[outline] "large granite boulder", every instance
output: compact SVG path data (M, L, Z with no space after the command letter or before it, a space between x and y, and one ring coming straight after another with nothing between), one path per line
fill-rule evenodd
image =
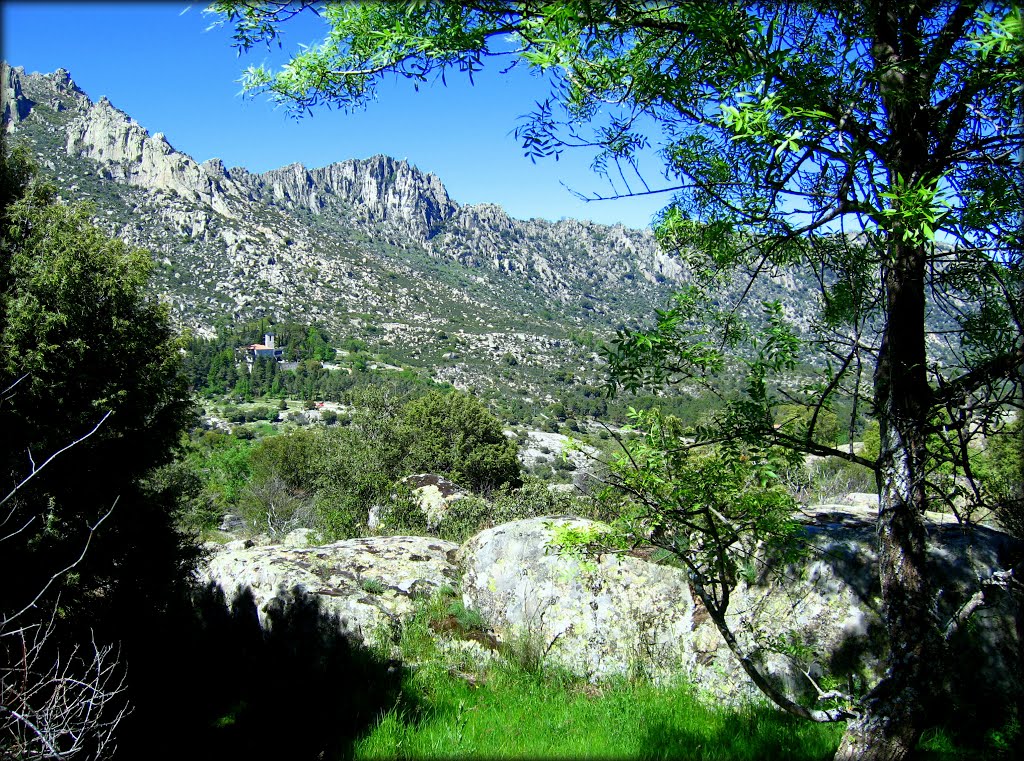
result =
M473 537L461 548L458 558L463 571L462 584L464 606L477 610L503 641L532 639L552 662L595 680L641 668L654 671L653 676L666 675L686 666L686 643L693 626L694 605L684 576L679 570L629 557L604 556L592 570L572 559L561 557L549 545L553 526L572 524L589 527L593 522L575 518L531 518L493 527Z
M638 672L660 679L684 671L697 686L720 699L738 701L757 694L701 604L692 596L683 570L628 556L605 555L587 564L558 554L550 545L554 525L594 526L588 520L564 518L531 518L489 529L469 540L459 552L465 606L478 610L502 640L533 638L551 662L593 679ZM805 559L785 568L776 563L753 565L733 593L728 620L739 641L754 653L761 666L792 698L813 698L815 685L861 692L881 677L886 641L880 618L874 513L869 507L835 506L812 507L803 513L808 549ZM978 613L958 645L956 660L935 666L947 677L950 688L1001 695L1021 694L1022 655L1018 623L1024 622L1018 600L1008 598L995 608ZM979 580L1006 566L1020 545L1008 536L980 527L968 532L955 525L930 521L931 557L941 592L937 604L941 614L952 612L977 588Z
M214 554L198 576L201 583L214 583L223 590L228 604L241 593L251 594L261 623L266 627L269 611L297 594L313 598L325 614L336 615L341 629L355 640L369 645L383 633L395 631L402 621L414 612L416 599L428 596L444 586L457 586L458 571L453 562L458 545L429 537L384 536L345 540L322 546L295 546L281 545L247 546L241 544Z

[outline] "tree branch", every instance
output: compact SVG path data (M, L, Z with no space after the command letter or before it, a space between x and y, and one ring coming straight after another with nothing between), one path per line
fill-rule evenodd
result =
M982 608L992 605L1007 592L1016 581L1015 568L1007 570L995 572L992 576L981 583L981 587L955 612L947 624L943 632L943 638L947 645L950 641L975 612Z

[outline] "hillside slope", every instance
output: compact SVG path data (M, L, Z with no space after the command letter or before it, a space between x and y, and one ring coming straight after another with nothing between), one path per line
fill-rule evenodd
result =
M460 206L450 199L440 179L387 156L347 160L314 170L295 164L258 175L214 160L199 163L175 149L162 133L151 134L105 98L93 102L63 69L51 74L31 74L4 64L0 77L4 99L4 126L14 143L24 142L66 198L94 202L98 222L110 233L151 251L157 264L155 286L180 324L205 333L220 321L264 317L322 323L337 338L361 336L399 363L425 367L438 379L481 388L497 384L533 393L541 391L544 378L570 371L596 380L597 364L592 345L619 325L644 323L688 277L683 263L658 251L652 232L578 221L517 220L491 204ZM798 315L810 285L792 273L761 283L748 302L755 305L765 298L783 298Z

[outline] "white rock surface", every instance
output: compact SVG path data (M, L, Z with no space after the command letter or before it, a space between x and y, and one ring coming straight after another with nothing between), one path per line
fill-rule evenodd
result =
M345 540L318 547L295 547L272 545L255 547L231 546L213 556L198 577L201 583L214 583L224 591L228 605L242 589L251 591L261 623L266 624L268 611L275 602L295 593L315 596L323 612L338 616L339 627L358 641L369 645L382 630L390 630L413 612L416 598L428 596L445 585L454 586L457 582L457 570L453 561L458 545L429 537L388 536Z
M757 695L702 605L691 596L684 571L631 557L605 555L590 569L550 548L553 524L597 525L577 518L534 518L491 528L470 539L459 551L464 605L478 610L502 640L534 636L552 662L592 679L639 672L661 679L682 669L698 687L723 700L740 700ZM828 676L860 690L880 679L886 643L880 615L875 529L871 509L836 505L807 509L804 516L810 553L799 563L739 583L733 594L728 619L736 636L783 689L796 698L814 693L805 671L819 681ZM1002 605L978 614L951 663L937 664L954 688L992 697L1022 693L1019 604L1008 598ZM1005 566L1008 555L1020 547L1012 538L981 526L970 533L948 524L929 522L941 614L949 615L977 588L978 580Z

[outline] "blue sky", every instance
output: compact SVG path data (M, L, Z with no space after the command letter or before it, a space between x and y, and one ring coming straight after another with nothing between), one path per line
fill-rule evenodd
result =
M476 78L475 87L458 75L417 92L406 82L384 83L377 100L364 111L350 115L324 109L297 121L262 97L242 98L237 80L246 66L266 61L275 66L283 57L260 48L240 57L230 45L229 28L208 29L214 18L202 13L204 5L166 2L137 4L3 2L3 57L12 65L44 73L63 67L94 101L104 95L152 133L163 132L174 147L200 161L216 157L228 164L260 172L295 162L311 167L382 153L403 159L440 177L452 198L460 204L498 203L516 218L579 218L644 228L668 198L664 196L586 203L575 198L564 185L585 193L609 193L607 182L589 171L590 154L569 150L558 160L529 161L511 133L517 122L547 92L543 82L523 70L500 76L500 62ZM285 51L317 40L321 22L312 17L285 27Z

